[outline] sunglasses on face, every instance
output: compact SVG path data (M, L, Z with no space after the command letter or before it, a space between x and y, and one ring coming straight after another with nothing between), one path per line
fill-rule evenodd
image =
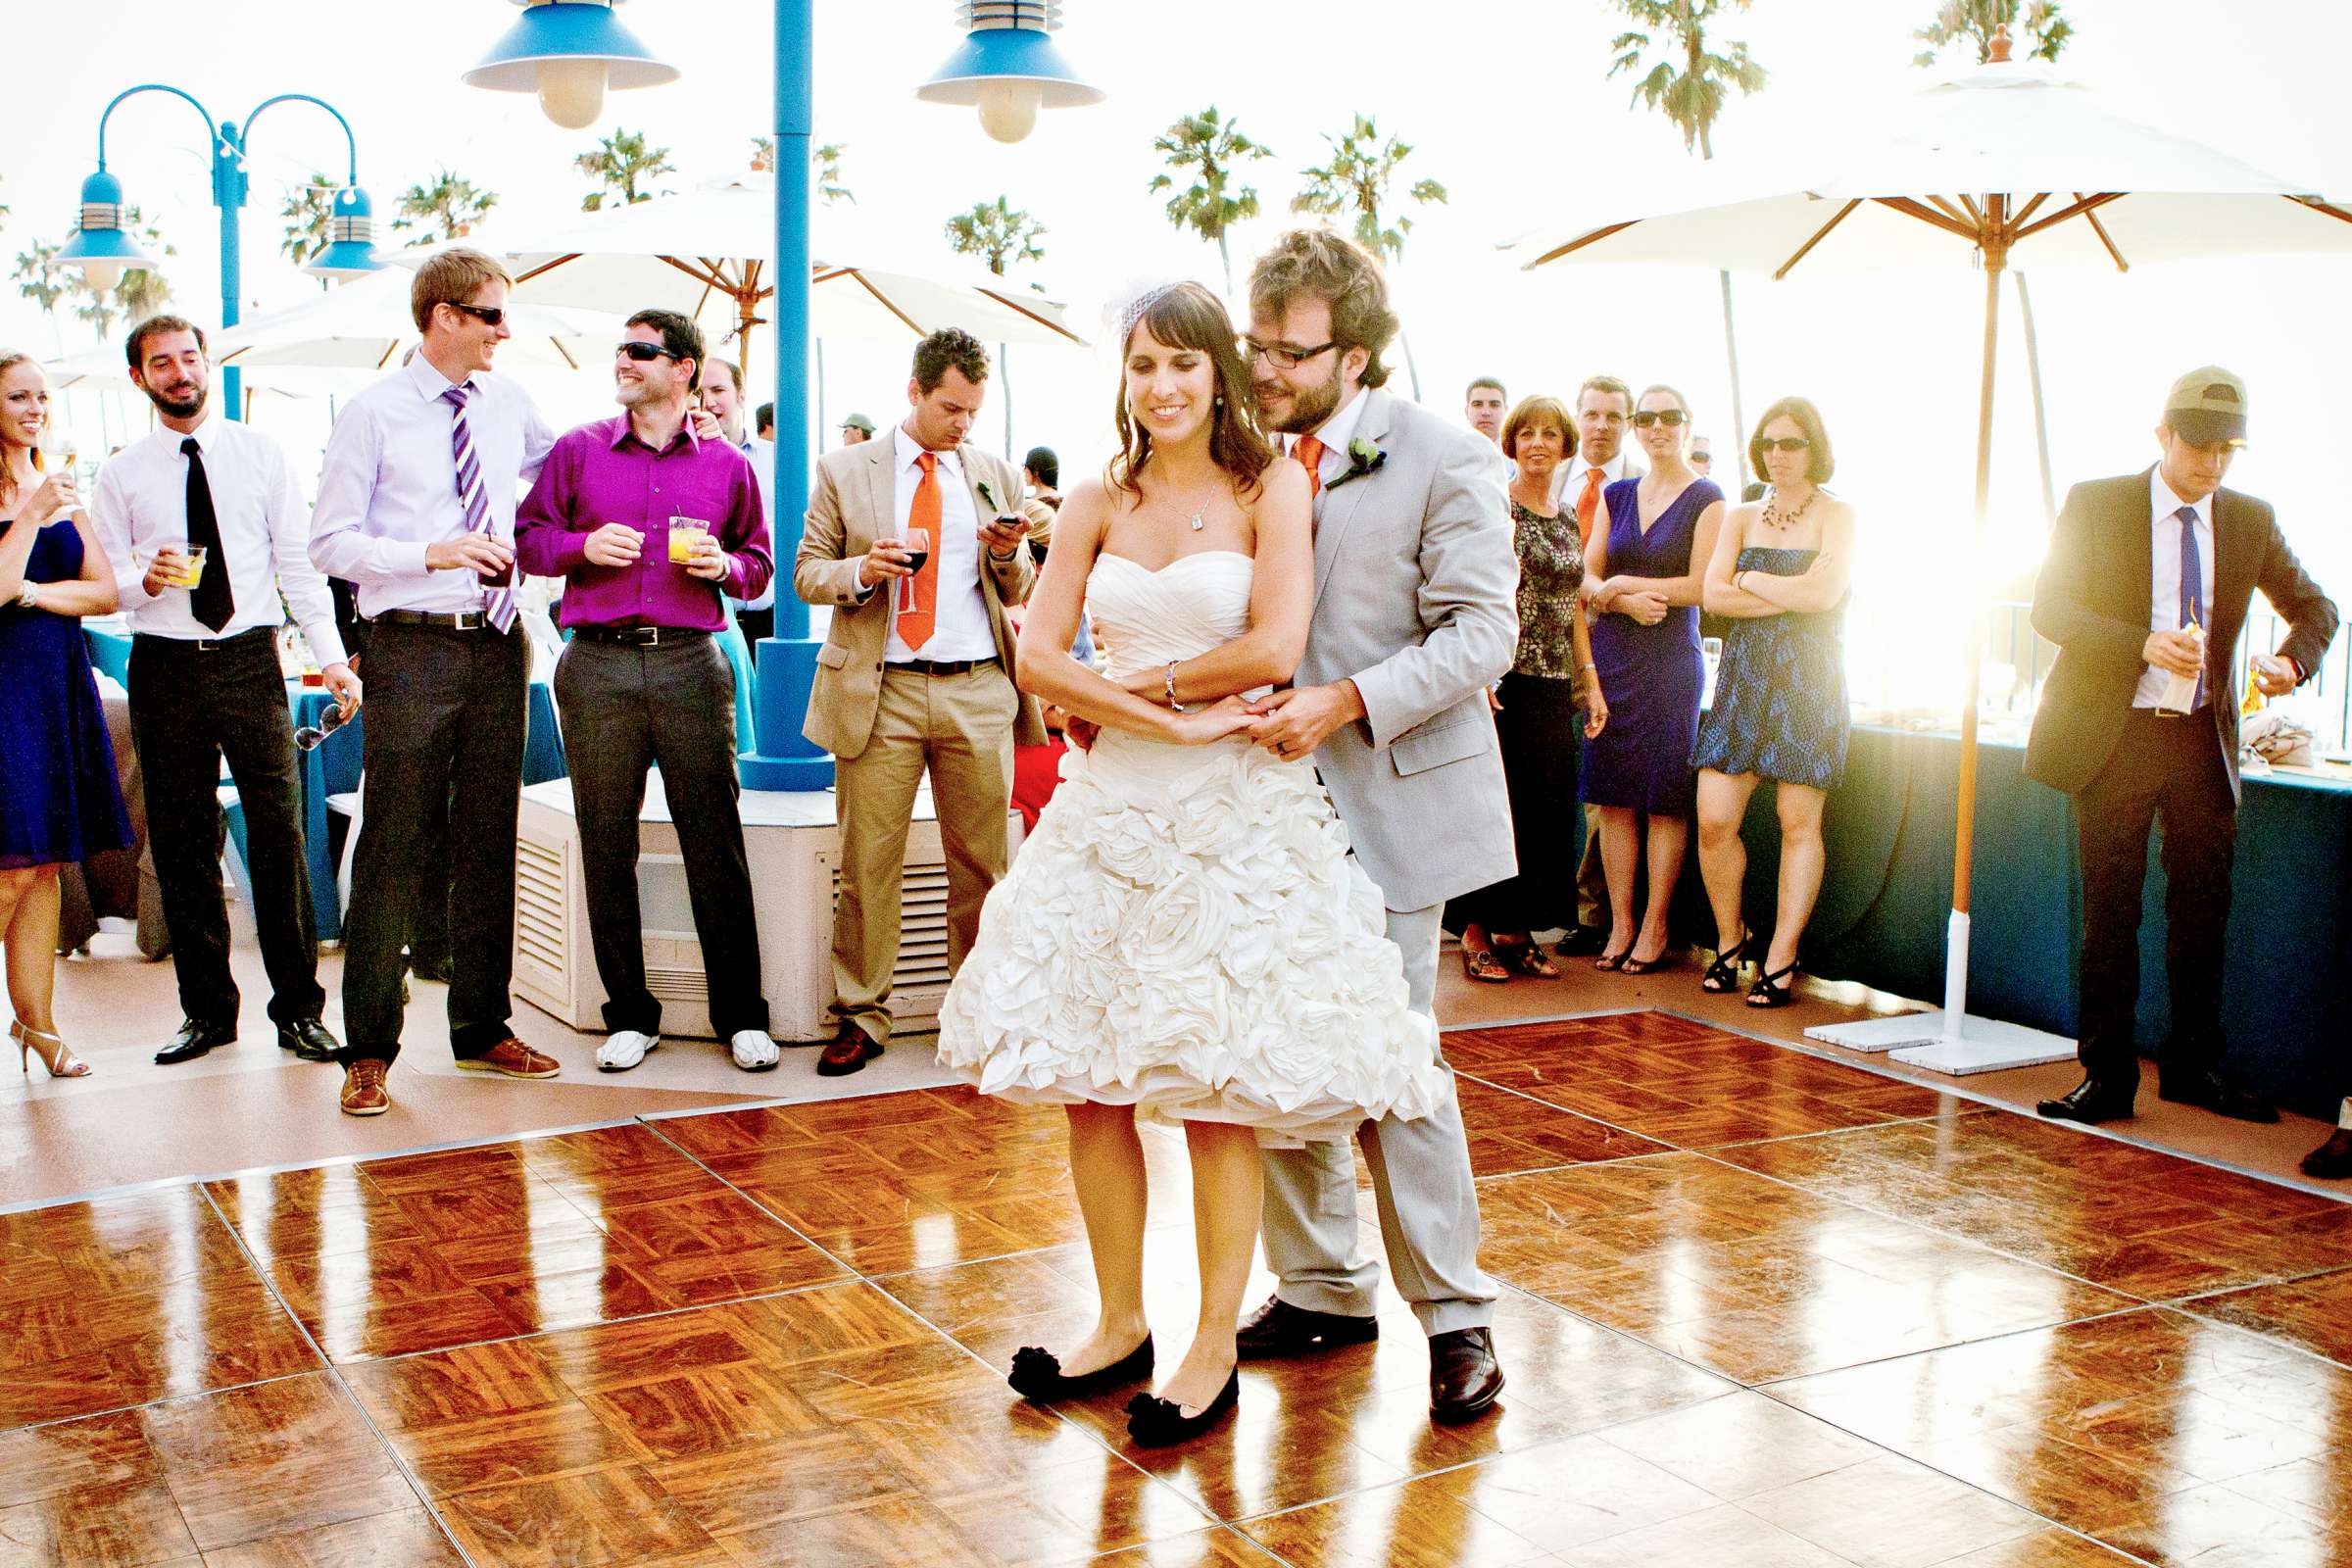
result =
M1779 438L1759 437L1755 442L1756 451L1793 453L1807 450L1812 444L1808 438L1798 437L1787 437Z
M506 313L503 308L478 306L446 301L452 309L469 316L495 329L504 323Z
M676 360L680 357L671 353L659 344L632 340L615 344L615 352L635 363L645 364L660 358Z
M1690 454L1689 460L1691 464L1700 465L1711 463L1712 453L1707 451L1697 451Z
M1292 368L1336 347L1336 341L1309 348L1264 344L1250 336L1241 338L1241 349L1246 360L1252 361L1261 356L1277 368L1287 369Z
M1662 411L1646 411L1636 413L1632 417L1632 421L1638 428L1647 428L1655 424L1662 424L1669 428L1679 428L1689 420L1687 414L1679 410Z

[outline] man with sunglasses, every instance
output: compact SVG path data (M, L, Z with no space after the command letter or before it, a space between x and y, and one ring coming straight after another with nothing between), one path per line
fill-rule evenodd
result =
M2060 649L2033 725L2025 765L2028 775L2077 798L2084 925L2079 978L2080 1086L2037 1106L2042 1115L2091 1124L2132 1117L2140 1068L2133 1028L2139 989L2139 931L2150 826L2162 822L2171 1035L2160 1056L2160 1097L2245 1121L2277 1121L2270 1102L2224 1077L2221 1003L2239 789L2235 651L2256 587L2291 630L2275 654L2255 655L2252 677L2266 695L2282 696L2315 673L2337 625L2337 612L2288 549L2269 504L2220 485L2247 432L2247 389L2234 374L2206 366L2173 384L2155 432L2161 459L2151 470L2080 484L2069 493L2036 585L2032 625Z
M356 582L371 629L366 662L365 774L345 944L342 1110L371 1116L390 1109L386 1075L399 1051L403 1021L401 956L413 900L439 899L448 904L452 965L447 1006L451 1047L460 1069L531 1079L555 1077L559 1064L516 1039L510 1025L516 823L530 652L516 619L514 524L517 486L535 478L556 437L523 389L491 373L498 346L513 334L504 314L511 279L496 260L474 249L450 248L426 262L412 284L412 310L422 340L415 358L351 400L330 434L312 518L310 557L324 573ZM447 802L448 878L420 887L417 872L437 802Z
M759 482L745 454L724 436L702 441L691 426L690 401L705 373L705 340L689 318L662 309L631 316L614 355L615 397L625 413L573 429L558 441L517 516L517 554L527 572L566 578L561 617L571 636L554 675L571 768L592 947L607 999L598 1066L609 1073L636 1067L660 1043L662 1005L647 986L638 879L639 828L650 768L657 766L683 860L703 961L711 1026L741 1070L767 1071L780 1059L769 1026L751 880L740 814L733 671L712 635L726 626L722 596L756 601L773 576L770 537Z

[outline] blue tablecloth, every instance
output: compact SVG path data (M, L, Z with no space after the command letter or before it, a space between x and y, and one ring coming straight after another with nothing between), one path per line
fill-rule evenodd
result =
M2340 1097L2352 1092L2352 1054L2342 988L2352 969L2352 783L2301 772L2249 773L2241 808L2224 998L2229 1068L2286 1105L2333 1120ZM1829 802L1825 822L1828 873L1803 951L1808 971L1933 1002L1941 999L1960 752L1956 735L1855 729L1847 775ZM2074 800L2024 777L2022 746L1986 743L1979 753L1969 1011L2074 1037L2082 907ZM2170 1022L2163 955L2165 879L2152 843L2143 921L2138 1034L2144 1052L2160 1050ZM1746 913L1759 932L1771 926L1779 851L1769 785L1755 795L1744 832L1750 854ZM1709 930L1701 911L1690 908L1693 936ZM1695 892L1696 864L1689 866L1685 893Z

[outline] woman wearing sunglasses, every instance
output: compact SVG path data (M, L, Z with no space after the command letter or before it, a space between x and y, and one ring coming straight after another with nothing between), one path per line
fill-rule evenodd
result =
M1711 558L1725 506L1720 488L1695 474L1685 459L1691 420L1687 399L1670 386L1652 385L1638 399L1631 422L1649 464L1646 475L1618 481L1604 491L1609 526L1594 531L1587 558L1592 655L1610 709L1607 727L1585 745L1583 799L1598 808L1601 849L1611 906L1610 934L1594 967L1631 974L1646 973L1666 961L1668 910L1687 846L1694 794L1689 760L1695 736L1702 673L1696 622L1703 565ZM1646 880L1646 904L1637 919L1634 892Z
M1777 908L1769 947L1747 1000L1750 1006L1777 1007L1791 1002L1798 944L1813 908L1826 865L1821 826L1827 793L1842 771L1849 734L1841 640L1855 522L1853 508L1821 490L1835 466L1819 412L1804 398L1785 398L1766 410L1750 445L1751 463L1769 485L1762 499L1732 510L1705 571L1705 610L1730 619L1713 704L1695 746L1700 867L1717 924L1717 956L1702 978L1702 989L1718 994L1737 988L1741 965L1758 958L1741 911L1747 854L1740 830L1758 779L1774 779L1782 839Z

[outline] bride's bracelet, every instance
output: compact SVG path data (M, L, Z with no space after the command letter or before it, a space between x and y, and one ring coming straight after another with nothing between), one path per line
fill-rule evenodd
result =
M1167 706L1174 711L1181 712L1185 710L1177 696L1176 687L1176 677L1177 662L1168 662L1165 670L1165 689Z

